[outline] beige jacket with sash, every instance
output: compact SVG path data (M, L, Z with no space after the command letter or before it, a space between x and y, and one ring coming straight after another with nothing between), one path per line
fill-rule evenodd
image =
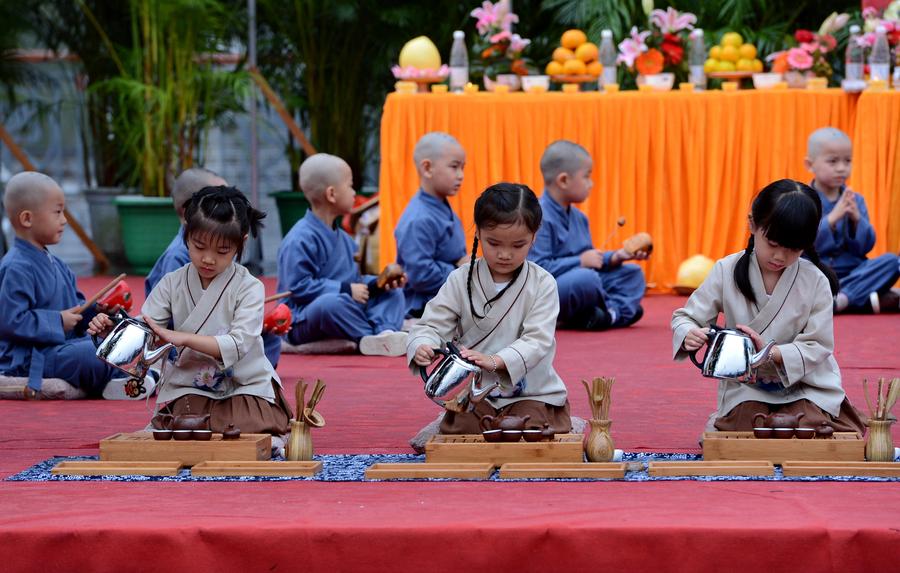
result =
M718 261L702 285L691 295L685 307L674 311L671 323L673 331L673 353L676 360L684 360L689 355L681 348L685 337L692 328L709 326L722 311L727 328L734 328L736 324L744 324L758 332L764 340L775 340L783 358L783 367L776 368L772 362L765 363L758 371L758 384L752 385L729 380L718 381L718 416L724 416L738 404L750 400L778 404L807 399L832 415L837 416L845 394L842 388L840 371L833 355L834 340L833 333L832 296L827 278L809 260L801 259L784 270L771 295L767 295L755 253L750 256L749 279L758 303L751 303L739 290L733 278L733 269L743 252L730 255ZM701 348L698 358L706 351Z
M471 313L467 289L468 264L454 270L436 296L426 305L422 318L409 333L407 356L411 369L418 374L418 367L412 362L418 345L440 346L446 341L455 341L468 348L487 354L499 354L508 369L495 374L484 372L484 380L490 382L499 379L501 386L487 398L496 409L524 399L535 400L558 406L564 405L567 398L566 387L552 366L556 349L555 332L559 303L556 282L552 275L536 264L527 260L519 274L502 297L491 304L486 303L498 293L485 260L477 258L473 277L472 298L476 312L485 316L477 320Z
M168 402L187 394L196 394L222 400L241 393L263 398L271 403L275 402L272 380L281 382L265 355L261 334L264 310L264 285L240 264L233 264L215 278L206 290L202 289L199 274L193 265L189 264L164 276L150 294L142 308L142 314L165 326L171 318L175 330L216 337L221 354L221 360L185 347L178 348L178 357L174 364L166 364L158 402Z

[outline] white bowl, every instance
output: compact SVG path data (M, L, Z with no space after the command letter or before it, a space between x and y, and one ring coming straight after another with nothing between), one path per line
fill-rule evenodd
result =
M658 74L649 74L644 76L644 84L650 86L655 90L660 91L668 91L673 88L675 77L673 73L660 73Z
M773 87L783 80L782 74L778 73L754 73L752 77L755 90L756 89L768 89Z
M550 78L546 75L531 75L527 76L521 76L522 89L527 92L531 91L534 89L545 91L549 89Z

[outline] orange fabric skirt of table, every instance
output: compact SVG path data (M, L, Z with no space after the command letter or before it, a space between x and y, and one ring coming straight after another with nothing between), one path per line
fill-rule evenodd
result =
M674 284L678 266L686 258L699 252L715 259L744 248L748 237L747 216L753 196L770 181L786 177L808 182L812 176L804 167L807 136L818 127L833 126L846 131L854 141L853 170L849 185L865 197L878 238L873 255L900 249L900 91L851 95L832 88L828 90L711 91L702 93L666 92L503 94L390 94L386 100L381 127L380 210L380 261L383 266L396 258L393 228L419 185L412 154L417 139L429 131L445 131L457 137L467 153L465 176L461 191L449 201L462 220L470 245L474 230L472 212L475 199L487 186L500 181L521 182L541 194L544 188L538 162L545 147L557 139L569 139L582 145L592 154L594 187L588 200L579 206L588 216L596 246L608 236L620 215L628 220L607 248L614 248L633 232L649 231L656 245L652 258L643 265L652 289L665 291Z

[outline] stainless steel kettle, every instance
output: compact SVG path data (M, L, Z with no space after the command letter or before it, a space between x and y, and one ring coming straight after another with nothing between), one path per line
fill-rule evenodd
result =
M434 349L437 354L441 354L443 358L437 363L429 374L424 367L419 370L424 383L425 394L434 402L444 407L451 405L451 409L457 409L464 406L469 408L474 404L481 401L488 393L499 385L497 382L482 386L482 371L480 367L462 357L458 349L452 342L448 342L445 349Z
M707 334L708 342L708 348L701 364L697 359L697 351L690 352L690 357L693 363L699 368L704 377L735 380L739 382L754 382L756 377L756 370L768 357L775 342L771 341L763 348L759 352L755 352L755 347L751 337L738 330L721 328L712 324Z
M174 345L170 343L165 344L155 349L152 348L157 338L154 332L144 322L128 316L123 310L111 318L118 322L102 342L95 336L91 336L97 349L96 356L100 359L137 379L142 380L152 364L165 356Z

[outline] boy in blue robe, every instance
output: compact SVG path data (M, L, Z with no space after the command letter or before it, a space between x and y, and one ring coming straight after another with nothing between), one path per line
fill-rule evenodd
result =
M184 170L176 179L172 190L173 206L182 224L178 232L164 252L156 262L145 280L145 296L148 296L155 286L165 275L182 267L190 262L188 250L184 240L184 206L188 199L195 193L206 187L227 186L227 182L213 171L198 166ZM282 337L269 332L262 333L265 355L273 366L277 368L281 353Z
M421 316L427 302L436 295L452 270L468 262L464 231L460 220L448 203L447 198L456 195L462 183L465 164L465 152L456 139L447 133L431 132L423 136L416 144L413 155L420 181L420 189L407 205L394 230L397 248L397 262L407 273L407 283L404 289L407 305L407 316L417 318Z
M831 266L840 281L840 290L834 300L835 312L897 312L900 308L900 296L892 286L900 277L900 256L889 252L873 259L865 257L875 244L875 233L869 219L864 198L846 187L852 165L852 143L845 133L835 128L827 127L815 131L809 137L805 166L815 175L811 185L818 193L822 202L823 212L815 245L818 253L824 263Z
M44 174L33 172L22 172L9 179L4 196L4 208L17 234L13 246L0 262L0 299L4 308L0 314L0 372L7 376L28 377L27 397L35 397L40 393L43 378L58 378L94 397L102 395L108 399L122 399L143 398L141 394L130 396L126 393L126 382L130 379L95 356L96 348L84 331L96 310L92 308L80 313L78 308L86 300L77 289L74 275L64 262L49 252L46 246L59 243L66 223L64 194L56 182ZM143 389L151 394L155 386L155 372L143 381Z
M397 356L405 354L407 334L400 331L406 308L401 279L389 284L383 289L377 287L375 276L362 276L354 258L357 246L351 237L337 225L338 219L353 209L355 193L352 186L352 173L346 162L333 155L318 153L305 160L299 169L300 186L311 206L304 217L294 225L282 241L278 256L278 292L291 291L291 296L286 302L292 311L293 325L287 337L290 343L296 345L327 339L347 339L358 343L360 353L372 355Z
M629 252L624 249L602 252L593 247L587 216L572 205L586 200L593 184L591 177L592 160L588 152L582 146L566 140L559 140L549 145L542 156L540 166L546 188L540 200L543 211L543 222L528 257L550 272L557 280L560 302L559 320L563 328L594 330L631 326L644 315L640 303L645 291L645 280L641 269L638 265L622 263L632 259L646 259L649 254L643 251Z

